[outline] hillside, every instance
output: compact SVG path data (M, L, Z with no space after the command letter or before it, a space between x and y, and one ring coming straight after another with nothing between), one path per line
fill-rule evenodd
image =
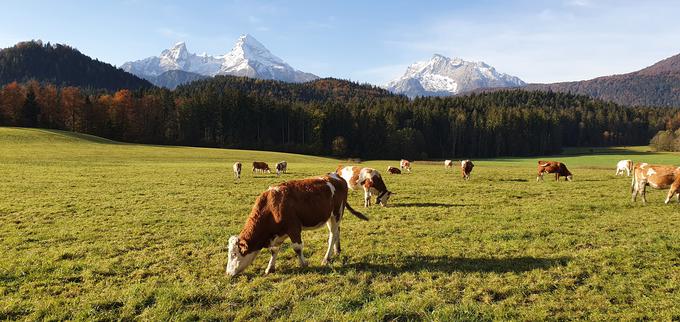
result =
M149 82L106 63L91 58L83 54L76 49L65 45L48 43L44 44L40 41L21 42L14 46L0 50L0 85L15 82L25 82L31 80L63 86L75 86L87 88L112 90L148 88L154 86Z
M625 105L636 106L649 106L680 107L680 55L676 55L641 70L625 74L601 77L589 80L548 84L529 84L525 88L531 90L536 90L577 93Z

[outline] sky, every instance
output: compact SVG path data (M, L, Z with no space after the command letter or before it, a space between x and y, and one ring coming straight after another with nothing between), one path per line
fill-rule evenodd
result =
M517 76L529 83L579 80L634 71L680 52L680 1L574 0L535 1L531 0L421 1L170 1L143 0L79 1L72 0L47 1L4 1L0 15L0 48L9 47L20 41L34 39L71 45L87 55L118 66L125 62L156 55L180 41L185 41L189 52L216 55L227 53L241 34L250 34L294 68L323 77L333 77L381 85L402 75L409 64L430 58L435 53L472 61L484 61L502 72Z

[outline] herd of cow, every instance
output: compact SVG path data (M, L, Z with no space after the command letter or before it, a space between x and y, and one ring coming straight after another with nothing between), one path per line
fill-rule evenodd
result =
M328 247L321 265L327 265L334 255L340 254L340 222L346 207L352 214L363 220L369 220L366 216L352 208L347 202L348 190L354 190L360 187L364 189L364 207L370 207L372 195L376 195L376 202L382 206L386 206L389 199L394 193L388 190L379 172L373 168L339 165L335 172L319 177L289 181L269 188L258 196L244 227L239 235L230 236L228 246L228 259L226 274L233 276L243 271L255 258L262 249L267 248L270 252L270 258L265 273L275 272L275 261L281 245L287 238L291 238L292 246L302 267L309 265L302 253L303 247L301 235L302 230L317 229L325 224L329 231ZM633 202L640 193L643 201L646 205L645 189L648 185L657 189L670 188L665 202L668 203L673 196L677 195L680 203L680 167L652 165L645 163L633 164L632 160L622 160L617 164L616 175L626 172L628 176L633 175L631 189ZM573 181L573 175L562 162L539 160L537 181L542 180L545 173L554 173L557 182L562 176L568 181ZM399 168L389 166L386 171L390 174L399 174L403 171L412 172L411 161L401 160ZM461 160L460 165L464 180L469 180L474 164L469 160ZM253 172L271 172L266 162L253 162ZM287 171L287 164L284 160L276 164L277 176ZM240 178L242 165L239 161L233 165L234 177ZM453 161L447 159L444 163L445 168L453 167Z

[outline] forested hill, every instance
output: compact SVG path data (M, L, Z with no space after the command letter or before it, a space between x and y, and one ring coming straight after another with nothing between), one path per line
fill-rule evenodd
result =
M680 107L680 54L661 61L649 67L632 73L601 77L589 80L548 84L529 84L525 88L531 90L546 90L575 93L581 94L625 105L638 106L651 106Z
M394 94L382 88L368 84L361 84L345 80L326 78L303 83L290 83L273 80L264 80L245 77L227 76L215 76L215 77L193 82L185 85L179 86L176 91L180 96L191 96L198 92L211 91L222 89L232 89L251 96L288 102L347 102L351 101L383 99L406 99L406 97Z
M62 86L76 86L85 88L114 90L125 89L136 89L154 87L149 82L106 63L95 60L66 45L43 43L39 41L20 42L14 46L0 50L0 85L15 82L26 82L30 80Z
M678 110L671 108L627 107L582 96L551 92L530 92L522 90L510 90L457 97L408 99L373 88L344 81L326 80L296 85L219 76L216 80L199 81L174 91L158 88L137 91L121 90L112 93L83 91L76 87L61 87L33 82L23 84L11 83L0 89L0 125L39 127L71 130L129 142L256 149L371 159L421 159L542 155L556 153L565 147L647 144L654 134L665 129Z

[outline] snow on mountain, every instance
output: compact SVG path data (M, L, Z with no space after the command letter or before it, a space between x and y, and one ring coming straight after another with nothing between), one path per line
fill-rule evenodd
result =
M208 76L225 75L244 76L254 78L278 80L288 82L304 82L319 79L316 75L299 71L295 69L273 54L251 35L242 35L229 53L221 56L212 56L205 54L200 55L189 53L184 42L176 43L172 48L164 50L158 57L152 57L132 62L128 62L122 65L122 69L136 75L153 81L158 76L168 71L177 70Z
M526 85L520 78L497 72L493 67L481 62L470 62L457 58L449 58L435 53L430 60L417 62L409 66L403 76L388 83L386 88L393 92L406 95L410 97L421 96L442 96L453 95L481 88L500 87L514 87Z

